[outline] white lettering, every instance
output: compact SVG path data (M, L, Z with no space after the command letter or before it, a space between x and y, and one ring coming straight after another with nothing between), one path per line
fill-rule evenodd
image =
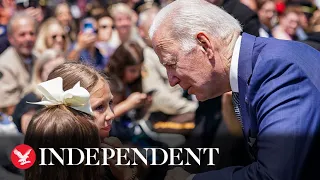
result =
M115 154L115 153L114 149L110 148L102 148L103 152L103 164L101 165L109 165L107 161L109 159L110 159L114 158ZM108 158L108 155L107 150L110 150L111 154Z
M214 166L215 164L213 163L214 157L213 153L214 154L213 150L214 150L218 153L216 154L219 154L219 148L204 148L203 154L204 153L205 153L206 150L209 150L209 164L207 165L211 165Z
M39 148L41 153L41 161L40 166L45 165L46 165L45 160L45 152L46 148Z
M121 158L124 158L124 160L127 160L127 153L126 153L123 155L121 155L121 151L122 149L128 152L129 152L129 148L118 148L116 149L117 151L117 161L116 165L130 165L130 159L126 164L122 164Z
M64 166L64 153L62 150L62 157L60 157L56 151L55 152L54 148L46 148L51 152L50 155L50 163L47 165L54 165L52 162L52 154L55 156L62 166L63 164Z
M91 164L90 161L91 163L90 159L93 158L96 162L96 157L97 153L98 153L99 153L99 149L97 148L85 148L87 152L87 163L84 165L99 165L99 159L96 164ZM96 154L95 152L94 155L91 156L90 151L91 150L95 150L97 152Z
M183 159L180 164L174 164L174 158L178 158L176 159L180 160L180 153L182 152L182 148L169 148L170 154L170 161L169 165L183 165ZM174 150L178 150L181 152L176 155L174 155Z
M201 156L200 155L202 148L197 148L199 153L198 157L195 155L193 151L189 148L185 148L187 152L188 156L187 154L187 163L184 165L191 165L189 162L189 153L191 155L193 159L197 162L198 165L200 165L200 158Z
M147 158L147 152L148 148L145 149L146 154L145 158L140 151L136 148L131 148L134 152L134 158L132 166L133 165L138 165L136 162L136 155L135 157L136 153L138 156L142 161L145 165L148 165L147 160L146 156Z
M164 149L158 148L150 148L152 151L152 161L151 165L162 165L166 163L168 159L168 154ZM157 153L156 155L157 150L161 150L163 153L163 155L164 153L163 162L159 164L157 164L156 160L157 162Z

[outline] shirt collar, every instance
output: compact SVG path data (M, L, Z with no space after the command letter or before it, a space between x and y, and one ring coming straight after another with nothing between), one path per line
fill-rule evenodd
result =
M230 82L231 88L233 92L239 92L238 85L238 65L240 49L241 42L242 36L239 36L235 44L231 61L230 72Z

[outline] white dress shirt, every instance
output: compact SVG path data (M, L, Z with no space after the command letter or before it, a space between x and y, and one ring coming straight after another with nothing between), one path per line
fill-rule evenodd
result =
M230 72L230 83L232 92L239 92L238 85L238 65L240 50L240 48L242 36L239 36L237 40L234 48L232 57L231 61Z

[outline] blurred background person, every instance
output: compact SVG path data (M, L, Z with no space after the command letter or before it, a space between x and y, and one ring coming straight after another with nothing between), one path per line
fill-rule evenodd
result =
M32 77L31 87L31 91L27 95L23 97L17 105L12 117L17 127L19 132L25 134L29 123L31 119L38 109L42 108L41 106L27 103L28 102L36 102L40 101L42 97L36 89L38 84L47 80L48 76L52 71L54 69L59 65L65 62L65 59L62 52L56 49L47 49L40 55L35 64Z
M299 17L299 26L296 31L297 39L298 40L302 41L307 39L308 37L307 33L311 32L310 31L310 25L309 23L314 11L316 10L316 6L310 2L308 1L294 1L287 4L291 7L292 7L296 8L299 13L298 15Z
M0 16L4 18L2 18L2 22L0 25L0 53L4 53L2 52L7 49L10 45L10 43L8 39L7 30L7 24L6 24L11 16L15 14L14 13L22 11L34 18L37 22L37 23L41 23L44 18L44 14L37 0L15 0L17 1L11 0L2 0L4 1L0 1L2 14Z
M111 40L112 46L117 47L122 43L124 43L129 40L132 41L137 41L141 46L143 42L138 33L136 25L136 20L133 19L134 15L135 12L126 4L122 3L118 3L113 5L110 7L110 13L114 20L115 30L112 34L112 38Z
M76 40L77 32L77 30L76 25L71 13L70 6L66 3L61 3L57 5L54 12L54 15L61 24L63 26L64 30L68 35L71 39L72 42Z
M6 27L8 22L10 18L14 13L16 8L14 0L2 0L0 3L0 55L8 46L9 48L10 44L7 38L7 29Z
M103 55L104 59L106 59L106 62L108 62L108 60L113 53L116 48L115 46L114 48L110 42L110 41L112 34L114 25L113 24L113 20L112 18L107 11L106 11L101 14L102 15L97 16L98 29L97 36L98 34L98 39L96 43L96 47L98 48L100 53Z
M35 43L36 37L36 22L33 17L30 16L24 12L19 12L12 16L8 24L8 39L11 45L11 46L4 51L0 56L0 95L0 108L3 108L2 113L4 109L4 111L11 115L13 111L15 106L20 100L30 89L31 76L32 72L33 66L36 60L32 52Z
M117 48L113 55L110 59L109 65L106 67L105 72L108 77L110 77L110 85L111 91L114 96L114 107L115 121L112 126L111 133L114 136L119 137L121 141L130 142L132 133L128 125L132 122L139 120L144 117L146 111L142 109L148 108L151 102L150 97L143 93L142 86L141 74L144 58L142 48L138 44L134 42L129 41L124 43Z
M227 12L237 19L243 26L243 31L252 35L259 36L259 32L260 24L259 19L256 13L251 9L242 3L238 0L206 0L209 2L218 6L220 6Z
M66 54L68 49L69 49L70 41L67 33L66 33L61 25L57 19L53 18L49 18L44 22L42 24L39 29L39 30L36 42L34 47L36 52L41 54L42 53L46 50L51 48L56 49L63 52L65 54Z
M166 70L159 60L152 47L151 41L149 37L148 31L156 14L158 13L159 9L155 7L153 7L140 13L139 18L138 24L140 35L144 41L146 45L143 50L144 58L144 69L142 77L143 92L147 93L153 90L155 90L152 96L153 100L152 106L150 107L149 112L152 114L149 118L153 125L154 130L157 132L167 132L185 134L193 129L195 125L194 124L195 112L198 107L198 102L190 100L184 97L183 90L180 86L171 87L169 83L167 75Z
M112 17L110 16L108 12L105 12L100 15L99 15L97 19L98 25L98 38L99 42L108 42L110 40L112 33L113 28L114 26Z
M2 0L0 4L0 24L2 25L6 25L8 23L10 16L12 16L15 11L16 7L15 0Z
M296 32L299 25L299 11L295 8L287 7L289 8L286 8L285 12L279 16L279 24L273 29L272 34L274 38L286 40L297 40Z
M275 4L273 0L257 0L257 11L261 24L261 28L259 29L259 33L260 37L272 37L272 33L271 31L275 24L276 16L276 8Z
M16 0L16 7L18 11L22 10L24 11L31 16L39 23L41 23L43 21L44 17L44 13L42 8L39 3L39 0Z
M92 17L88 17L84 19L83 19L80 24L80 28L81 30L78 35L77 40L72 46L70 51L68 54L67 59L71 61L79 61L93 66L98 70L103 70L107 64L108 59L104 57L100 51L96 46L97 41L98 43L98 38L97 34L98 30L98 25L96 20Z
M307 39L303 41L302 42L306 43L311 46L320 51L320 12L318 9L315 13L314 11L313 17L310 20L310 32L306 35L308 35Z
M257 12L258 8L258 6L256 0L240 0L240 2L250 8L252 11Z

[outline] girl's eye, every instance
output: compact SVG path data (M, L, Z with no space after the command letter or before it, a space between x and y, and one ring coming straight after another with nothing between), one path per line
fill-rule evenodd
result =
M105 107L104 105L99 105L99 106L95 108L95 110L100 111L104 111Z
M110 106L114 105L113 104L113 100L110 100L109 105Z

